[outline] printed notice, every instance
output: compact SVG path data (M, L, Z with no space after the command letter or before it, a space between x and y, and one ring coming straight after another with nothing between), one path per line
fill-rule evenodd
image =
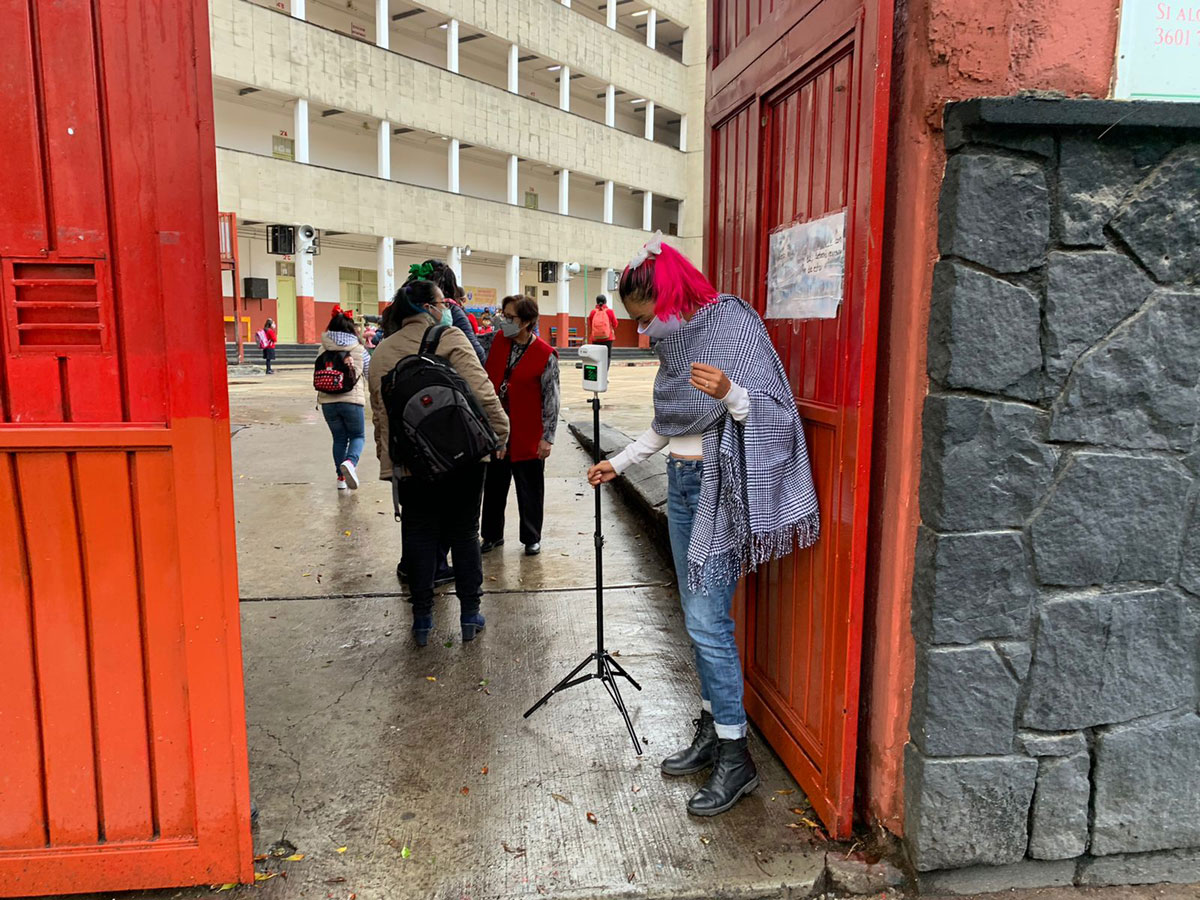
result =
M1122 0L1117 59L1117 78L1114 93L1115 98L1175 101L1200 101L1200 0L1190 3L1166 2L1162 0Z
M843 295L845 210L813 221L782 226L770 234L766 314L767 319L828 319L836 317Z

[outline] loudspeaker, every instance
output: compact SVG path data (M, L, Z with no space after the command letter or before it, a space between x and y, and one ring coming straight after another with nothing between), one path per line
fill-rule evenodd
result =
M268 253L275 255L295 255L295 226L287 225L273 224L267 226L267 239Z
M550 261L541 261L539 268L539 279L540 283L555 283L559 280L558 273L558 262Z
M243 297L247 299L266 299L269 297L268 288L268 282L267 278L248 277L243 278Z

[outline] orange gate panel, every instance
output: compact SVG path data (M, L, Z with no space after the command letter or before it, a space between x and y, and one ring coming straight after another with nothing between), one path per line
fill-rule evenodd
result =
M745 663L747 711L800 782L830 831L841 838L850 834L856 747L871 433L878 306L890 52L890 5L880 0L807 0L790 4L717 0L710 6L709 137L709 225L706 266L719 288L741 294L765 313L769 234L776 228L845 210L845 273L842 305L833 319L768 319L766 325L785 367L804 422L822 516L820 543L768 566L746 580L738 600L739 637Z
M112 890L245 880L252 876L224 346L221 334L215 179L206 5L72 0L0 0L9 40L0 59L0 138L9 159L0 187L0 686L0 896Z

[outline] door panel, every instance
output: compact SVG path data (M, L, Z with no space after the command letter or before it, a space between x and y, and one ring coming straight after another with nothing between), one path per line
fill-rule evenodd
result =
M890 39L890 7L878 0L818 0L753 9L744 23L732 3L719 3L712 9L712 32L725 48L710 75L710 222L707 263L719 288L743 294L764 314L770 233L777 228L844 210L847 215L843 301L836 318L823 320L767 319L766 326L783 363L805 426L822 517L821 541L746 578L739 614L744 653L748 711L803 786L830 832L842 838L851 833L875 344Z
M277 276L276 282L277 304L277 337L278 343L295 343L297 338L296 295L295 277L289 276Z
M203 4L130 3L125 0L0 0L14 40L0 60L0 135L11 150L0 194L0 686L0 896L100 891L246 880L252 874L224 355L221 329L207 12Z

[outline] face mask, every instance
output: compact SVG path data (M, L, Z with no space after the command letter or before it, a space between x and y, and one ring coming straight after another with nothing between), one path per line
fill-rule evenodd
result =
M499 321L499 326L503 335L507 338L514 338L519 332L521 327L519 321L508 319L503 319Z
M653 340L661 340L670 336L679 330L686 324L682 318L676 315L664 321L656 316L646 325L639 324L637 330L639 334L643 334Z
M427 313L434 321L436 325L452 326L453 320L451 312L448 306L444 306L440 318L436 317L433 313Z

